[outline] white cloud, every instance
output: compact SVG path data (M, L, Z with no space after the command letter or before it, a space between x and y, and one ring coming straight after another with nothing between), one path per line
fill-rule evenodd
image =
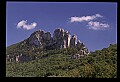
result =
M22 28L27 30L34 29L37 25L38 24L34 22L30 24L26 24L27 22L27 20L23 20L21 21L17 24L17 28Z
M93 22L93 20L96 20L98 18L103 18L103 16L99 14L94 14L96 15L87 16L77 17L75 16L70 18L70 22L72 23L73 22L87 22L88 23L87 27L88 25L89 29L96 30L106 30L110 28L110 25L108 24L102 23L97 21Z
M98 14L94 15L97 17L104 17L102 15Z
M96 15L88 16L76 17L72 17L70 18L70 22L76 22L89 21L95 19L99 17L103 17L103 16L99 14L94 14Z
M89 21L91 22L88 22L89 29L96 30L104 30L109 29L110 25L108 24L97 22Z
M27 19L26 21L24 20L20 21L17 25L17 28L21 28L23 26L27 23Z

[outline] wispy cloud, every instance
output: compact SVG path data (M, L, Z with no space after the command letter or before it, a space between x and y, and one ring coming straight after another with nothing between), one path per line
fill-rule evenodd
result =
M94 14L96 15L88 16L77 17L75 16L76 17L71 17L70 20L70 22L81 22L86 21L90 21L99 17L103 17L103 16L99 14Z
M22 28L28 30L33 29L38 25L36 24L38 23L34 22L30 24L26 24L27 22L27 20L23 20L21 21L17 24L17 28Z
M99 14L95 14L95 15L88 16L76 17L71 17L70 20L71 23L76 22L81 22L79 23L83 22L87 22L87 25L86 26L90 27L87 29L98 30L105 30L110 28L110 26L111 25L100 22L97 21L98 18L103 18L103 16ZM101 21L102 21L102 20L101 19ZM94 21L94 22L93 23L93 21Z
M90 23L89 21L87 26L89 26L89 29L96 30L105 30L110 28L110 25L108 24L97 22L90 21Z

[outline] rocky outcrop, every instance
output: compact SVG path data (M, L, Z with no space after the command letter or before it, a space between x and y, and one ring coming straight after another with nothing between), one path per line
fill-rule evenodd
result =
M40 47L44 47L52 44L52 40L50 32L48 32L44 33L46 32L42 30L38 30L40 31L37 31L31 34L31 35L28 39L28 44L34 45Z
M70 40L71 36L69 32L67 31L65 31L64 34L64 39L66 43L65 47L66 45L66 48L70 47Z
M55 44L55 47L56 49L67 48L70 46L70 39L71 37L69 32L64 30L65 29L59 29L59 28L55 30L53 35L53 39Z
M65 48L64 44L65 46L66 44L64 40L64 29L56 29L54 32L53 36L53 40L55 45L55 48L58 49Z
M59 49L71 47L77 47L78 51L78 53L76 53L72 54L72 57L73 59L80 58L80 57L88 55L89 51L88 50L85 46L84 43L80 42L80 40L77 41L77 37L74 33L71 38L70 32L63 30L65 29L58 28L56 29L55 30L53 34L53 37L52 37L50 32L46 32L42 30L39 30L31 34L30 37L21 44L22 46L27 44L28 45L32 45L32 50L34 50L34 46L46 49L47 50L55 49ZM35 58L30 57L26 55L24 55L16 54L15 56L11 56L7 55L7 60L12 62L15 61L15 62L22 61L26 61L34 59Z
M28 44L30 44L35 45L40 47L43 46L43 41L44 43L42 36L43 38L44 33L45 34L43 30L39 30L35 32L31 34L31 35L28 39Z
M78 54L72 54L71 57L71 59L76 59L86 56L84 55L80 54L82 55Z
M69 32L64 30L65 29L58 28L56 29L55 30L53 34L53 36L52 38L50 32L46 32L42 30L39 30L31 34L32 35L28 38L28 42L27 43L31 45L36 45L34 46L42 47L47 48L45 47L50 48L51 46L55 49L59 49L71 47L80 46L82 49L85 45L84 44L80 42L80 41L79 39L77 43L77 36L75 34L71 36Z
M35 60L36 58L35 57L31 57L26 55L20 54L14 56L8 55L7 55L6 59L8 60L6 61L13 62L26 62L31 60Z
M71 37L70 42L70 47L72 47L76 46L77 40L77 36L75 34Z

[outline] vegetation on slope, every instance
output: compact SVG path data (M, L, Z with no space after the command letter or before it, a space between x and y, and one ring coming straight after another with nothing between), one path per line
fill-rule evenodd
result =
M77 49L75 48L70 48L58 50L54 50L44 51L44 52L39 49L36 48L36 50L35 54L33 52L33 55L36 55L39 57L40 55L40 59L27 62L6 62L6 76L9 77L74 77L91 78L116 78L117 76L117 44L109 44L111 45L107 48L103 48L102 50L97 50L94 52L93 52L87 56L77 59L71 59L71 56L68 54L71 54L77 52ZM29 51L25 53L30 53L31 56L32 51ZM24 51L18 51L21 53ZM8 53L10 53L9 51ZM37 52L39 53L36 53Z

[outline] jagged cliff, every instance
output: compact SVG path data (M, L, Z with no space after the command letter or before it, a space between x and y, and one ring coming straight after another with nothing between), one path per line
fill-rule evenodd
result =
M41 48L47 50L58 50L66 48L77 47L79 54L76 53L72 54L68 54L71 55L72 58L80 58L80 57L88 55L89 53L88 49L86 48L84 43L80 42L80 40L77 41L77 36L75 34L71 36L70 33L70 32L63 30L65 29L58 28L56 29L55 30L53 34L53 37L52 37L50 32L45 32L44 30L40 30L36 31L30 35L30 37L25 40L20 44L18 49L23 49L23 51L25 47L23 47L25 45L27 45L26 49L29 45L30 49L27 49L28 51L33 50L32 52L36 52L34 51L34 47L33 46L37 47L38 49ZM21 53L15 52L16 53L12 53L16 55L12 56L8 54L7 55L7 59L10 61L17 61L21 60L21 61L25 60L23 61L32 60L36 58L37 57L32 58L34 57L28 57L30 56ZM22 44L22 47L21 46Z
M57 28L59 29L55 29L53 36L52 38L50 32L46 32L42 30L39 30L31 34L27 41L27 43L31 45L35 45L39 47L48 47L53 46L55 50L56 49L59 49L71 47L79 46L83 45L81 46L85 48L85 46L82 42L81 43L79 39L77 42L77 37L74 33L71 38L70 32L63 30L65 29Z

